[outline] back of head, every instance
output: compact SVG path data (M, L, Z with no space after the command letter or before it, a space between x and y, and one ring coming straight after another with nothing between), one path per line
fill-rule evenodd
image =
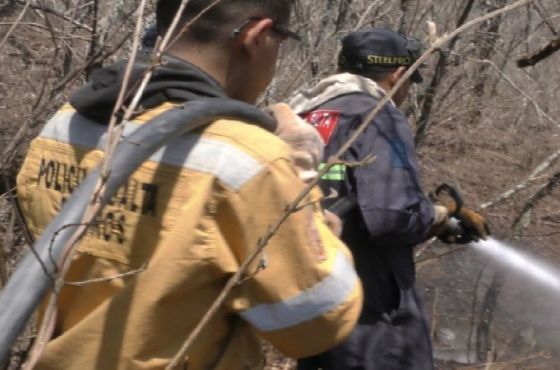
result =
M377 81L383 78L386 74L390 73L399 67L409 67L420 57L422 46L419 40L401 34L384 28L365 28L346 35L342 41L342 49L339 56L339 67L342 72L348 72L365 76ZM422 77L417 70L411 77L412 82L422 82Z
M216 2L205 0L189 0L179 22L176 32L180 31L185 25L194 20L183 37L186 40L198 43L218 43L226 41L233 30L250 17L256 17L270 18L279 25L286 25L289 21L293 0L222 0L213 5ZM159 36L163 36L169 28L182 1L178 0L158 0L156 14L157 22L157 32Z

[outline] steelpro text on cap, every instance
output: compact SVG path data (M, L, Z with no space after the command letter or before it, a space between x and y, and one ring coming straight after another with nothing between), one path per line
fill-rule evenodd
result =
M342 43L342 49L339 56L339 66L347 70L355 72L381 71L386 71L400 66L409 67L420 57L422 48L421 42L417 39L412 37L408 37L396 32L387 29L379 28L367 28L350 33L343 38ZM412 82L419 83L424 81L420 73L417 69L410 78Z

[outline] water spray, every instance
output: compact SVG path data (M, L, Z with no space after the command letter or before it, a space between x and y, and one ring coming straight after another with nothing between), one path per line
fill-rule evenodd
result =
M538 282L556 290L560 292L560 271L551 266L539 261L527 254L518 251L513 247L502 241L489 237L490 231L485 223L480 224L476 227L477 222L468 222L476 219L476 212L463 208L463 200L461 195L458 190L451 186L444 183L437 188L435 195L437 200L442 200L439 197L442 192L447 193L451 198L454 204L448 207L454 210L450 214L450 219L448 223L450 226L444 235L439 235L440 240L462 244L468 244L472 246L479 252L493 258L497 262L508 267L513 267L518 271ZM485 229L481 228L482 224Z
M514 267L517 271L522 273L536 281L560 292L560 272L559 270L528 255L519 251L502 241L497 240L493 238L470 243L478 252L491 257L497 262L508 267Z

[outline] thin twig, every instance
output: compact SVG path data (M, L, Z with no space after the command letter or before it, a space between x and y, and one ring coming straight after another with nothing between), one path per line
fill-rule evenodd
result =
M538 115L544 117L548 120L555 125L560 128L560 122L557 121L542 109L536 101L526 93L523 89L519 87L512 81L510 77L505 74L499 67L495 65L492 61L486 59L484 60L474 60L479 63L483 63L489 65L505 80L517 91L522 95L528 100L529 100L534 107Z
M47 100L43 102L44 95L49 78L44 78L42 86L39 90L38 95L31 107L31 112L30 116L34 119L25 120L14 136L0 155L0 175L4 173L11 164L13 159L16 154L18 149L29 130L44 122L42 118L43 113L49 108L51 102L58 99L64 87L76 79L86 70L94 64L111 56L121 49L126 41L130 39L130 33L128 32L120 38L116 45L110 48L102 47L95 54L94 58L87 61L84 65L77 68L68 74L52 88L46 96ZM54 32L47 18L45 22L49 25L48 29ZM49 70L46 75L50 75L53 71ZM56 60L57 53L53 57L53 61Z
M9 223L8 227L4 230L5 232L3 236L2 240L0 240L0 287L4 287L5 284L8 280L9 275L8 270L8 262L9 264L6 251L4 247L11 244L9 240L11 238L13 241L13 235L14 217L12 216Z
M171 37L175 30L186 6L189 0L182 0L177 10L169 28L164 36L162 41L157 43L157 46L153 54L152 61L150 65L144 73L141 83L134 96L131 103L124 113L124 118L129 119L132 115L136 107L139 102L144 90L150 79L153 71L160 62L161 57L167 46Z
M536 205L539 202L545 197L551 193L554 189L560 186L560 171L551 176L549 180L546 184L542 186L527 200L522 210L518 216L515 220L513 224L513 230L518 229L522 224L525 217Z
M541 234L532 234L528 235L524 234L523 237L524 238L533 238L548 237L560 234L560 231L556 231L558 232L553 232Z
M367 17L370 13L373 8L379 3L379 0L376 0L372 2L363 13L359 20L354 28L354 30L357 30L363 26Z
M456 370L470 370L478 368L488 367L488 365L494 365L498 366L502 365L507 366L513 366L517 365L516 368L522 363L533 359L545 357L549 357L545 352L541 352L534 355L526 356L526 357L510 361L496 362L492 361L491 363L487 361L481 364L474 365L470 365L467 367L457 367Z
M121 135L121 130L115 130L116 125L120 124L124 117L119 113L123 106L127 92L128 85L131 75L140 43L140 34L142 30L142 19L146 2L146 0L141 0L140 6L138 12L138 18L136 23L132 47L132 52L127 64L123 78L123 82L120 88L119 92L111 117L107 131L108 131L107 143L105 150L105 155L102 166L101 176L103 182L103 178L107 176L107 169L115 148Z
M28 0L25 4L24 8L22 10L15 21L6 34L0 43L0 50L1 50L3 46L11 35L25 14L29 6L30 6L31 0Z
M184 34L185 34L190 27L194 23L215 6L223 0L215 0L201 11L191 20L184 25L181 29L179 33L177 33L171 42L167 42L163 44L162 49L165 50L170 47ZM173 33L172 32L165 35L167 36L171 37ZM173 25L173 32L177 26ZM180 19L181 18L177 18L177 24ZM188 0L185 3L185 7L188 2ZM180 14L179 10L177 14ZM181 11L182 13L182 8Z
M424 242L426 243L418 249L414 256L415 258L416 263L420 257L428 250L439 240L435 236L430 239Z
M54 331L58 307L58 296L61 289L64 285L64 277L70 266L71 258L76 248L77 244L102 208L101 198L104 192L106 176L102 172L99 182L96 187L96 191L92 195L92 200L90 206L85 210L81 224L72 235L64 247L60 260L57 264L59 272L46 308L42 323L40 328L26 368L31 370L35 367ZM114 126L117 116L116 114L122 105L131 72L135 54L138 49L143 18L146 0L142 0L137 12L137 19L135 32L133 40L133 56L129 61L114 110L112 115L111 122ZM112 145L116 145L116 139L111 140L111 135L114 130L110 126L107 151L113 151Z
M31 113L32 119L25 120L17 132L15 136L11 138L10 142L0 155L0 175L4 173L11 164L14 157L23 140L30 129L44 122L42 115L48 108L48 104L41 104L44 88L49 79L44 79L44 83L35 102L32 105ZM93 64L100 60L106 59L121 49L124 44L129 38L130 34L126 32L115 46L109 49L102 48L96 54L95 58L86 62L84 65L77 68L54 86L47 95L47 102L51 102L57 99L63 88L76 79L88 68Z
M426 262L433 260L440 259L449 255L454 254L458 252L466 250L469 247L465 246L461 246L459 247L458 247L436 255L431 257L427 257L416 261L416 265L420 265Z
M8 178L4 176L4 182L5 188L7 192L5 194L11 204L14 211L19 224L23 232L23 234L27 244L33 247L34 240L24 220L24 218L16 198L15 193L15 188L9 189ZM47 270L44 268L45 272Z
M137 275L145 271L147 267L147 264L144 265L138 269L133 270L123 273L115 275L109 277L92 279L84 281L77 282L73 282L65 281L64 284L69 286L80 287L92 284L103 283L109 282L114 280Z
M432 306L432 310L431 314L432 320L431 324L430 337L432 338L432 342L434 340L436 331L437 323L437 311L439 294L439 290L436 286L434 293L434 300Z
M49 13L55 16L63 19L70 22L76 26L77 26L90 32L92 31L92 28L73 19L56 10L52 9L48 7L43 4L43 5L30 4L31 9L41 10L47 13ZM17 3L24 4L24 1L20 0L16 0ZM31 3L31 1L27 2Z
M478 302L478 288L480 284L485 268L482 268L479 272L475 281L473 292L473 300L471 304L471 312L469 324L469 331L467 339L467 360L469 364L471 361L471 352L474 340L473 336L475 328L476 309Z
M543 60L550 56L554 53L560 50L560 37L552 40L545 46L536 52L532 54L521 57L517 60L517 66L521 68L527 67L529 66L533 66Z
M98 33L98 19L99 7L98 0L94 0L92 3L93 7L93 16L92 25L91 38L89 46L88 55L88 59L92 59L92 57L97 49ZM86 70L86 79L89 79L90 69Z
M160 65L161 58L164 52L176 42L181 35L185 33L192 24L213 7L218 4L221 0L216 0L204 9L195 17L187 23L175 37L172 41L171 38L177 26L184 8L187 4L189 0L184 0L176 14L176 15L168 31L161 42L156 44L155 54L152 58L152 62L145 72L140 86L125 113L125 119L129 119L131 118L154 71L157 66Z
M527 178L527 179L517 185L513 188L503 193L493 200L484 204L479 208L482 210L491 207L501 202L510 198L516 194L520 191L525 189L529 187L530 183L532 182L540 175L560 158L560 150L551 155L544 161L536 167L533 171Z
M126 98L128 85L139 44L143 16L146 0L142 0L137 13L137 19L132 48L133 52L128 62L119 94L109 123L107 145L100 178L93 195L90 205L84 212L82 221L64 247L60 260L57 264L59 268L59 273L44 316L37 340L27 365L29 369L33 368L44 350L52 334L56 320L58 294L64 283L63 279L70 265L71 258L79 241L85 233L92 222L103 207L101 200L105 191L105 182L108 175L107 169L120 136L120 131L114 128L128 116L120 114ZM156 55L160 56L170 39L180 19L183 10L189 0L183 0L179 9L160 46L156 51ZM131 104L126 111L130 117L135 108L135 104ZM137 96L141 95L145 85L141 85L141 87L137 92ZM146 73L144 77L147 82L150 76Z
M293 76L281 93L280 96L288 96L289 92L293 90L294 85L298 82L302 75L304 70L308 67L311 62L316 55L316 53L330 37L334 36L336 34L331 34L331 35L320 41L318 45L311 51L309 55L304 61L300 63L300 68L296 72L292 74Z

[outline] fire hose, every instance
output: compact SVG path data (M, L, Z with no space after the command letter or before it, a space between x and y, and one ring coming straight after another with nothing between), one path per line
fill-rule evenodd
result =
M28 252L15 271L0 294L0 366L6 363L9 357L11 348L32 314L53 282L52 277L56 276L58 269L54 262L59 260L65 246L74 233L84 214L98 183L101 171L99 167L90 173L65 203L62 209L34 244L33 248L37 254ZM219 119L233 119L256 124L269 131L275 132L276 123L272 117L251 105L234 100L213 98L188 102L178 107L161 114L140 127L119 143L109 164L103 197L101 201L104 206L138 167L159 149L174 139Z

